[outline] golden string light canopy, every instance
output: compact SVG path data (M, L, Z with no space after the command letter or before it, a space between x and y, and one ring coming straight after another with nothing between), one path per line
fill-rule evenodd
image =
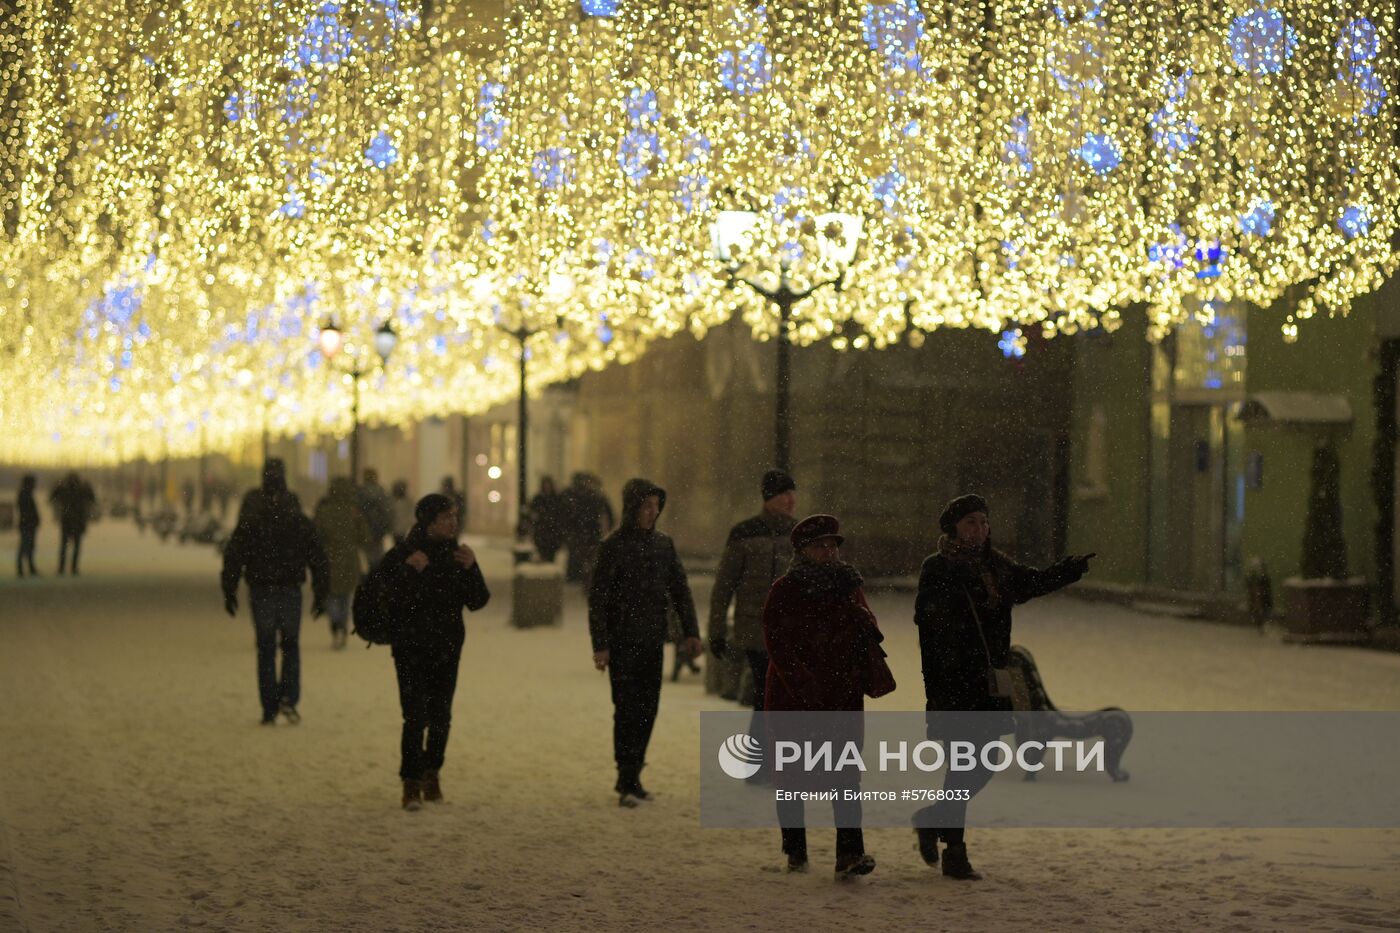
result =
M1274 307L1288 337L1313 313L1340 313L1395 271L1397 208L1395 7L1391 3L1247 0L1184 7L1159 0L962 3L944 0L705 3L694 0L540 0L497 6L394 0L68 4L67 0L24 0L0 9L0 221L0 415L8 460L107 459L230 447L264 432L342 434L349 429L350 370L361 371L365 419L387 423L488 407L514 394L518 353L527 353L536 386L637 356L654 340L740 318L762 339L777 333L779 314L758 289L813 293L793 308L792 338L858 348L883 346L945 326L1068 332L1114 325L1127 306L1146 306L1155 335L1232 300ZM314 336L332 318L347 337L343 352L324 360ZM371 341L386 320L400 336L391 361L381 367Z

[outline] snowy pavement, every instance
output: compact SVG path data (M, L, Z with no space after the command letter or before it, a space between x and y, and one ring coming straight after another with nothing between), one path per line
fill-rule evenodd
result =
M1107 930L1400 929L1400 830L969 830L969 854L987 879L977 884L951 883L920 863L908 830L867 830L876 873L854 883L832 882L832 832L812 830L812 874L782 874L775 830L702 830L698 814L699 711L734 707L704 693L696 675L666 685L645 779L659 799L636 810L619 810L613 798L608 681L592 669L581 598L571 592L563 628L516 632L508 626L509 579L505 552L487 549L483 564L497 597L470 619L443 782L448 803L413 814L399 810L396 774L399 712L387 649L332 651L324 620L303 622L303 724L259 728L251 625L223 615L213 549L161 543L110 520L89 534L82 578L56 578L53 526L41 530L39 581L12 578L13 532L0 539L0 931L740 929ZM1052 697L1064 708L1118 705L1131 709L1400 709L1400 655L1287 645L1248 630L1143 615L1115 605L1053 597L1018 610L1016 640L1034 651ZM922 707L910 595L874 596L900 688L874 708ZM697 602L708 604L708 582L696 580Z

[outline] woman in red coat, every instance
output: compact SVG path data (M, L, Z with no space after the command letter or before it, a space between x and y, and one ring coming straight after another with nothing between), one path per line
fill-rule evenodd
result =
M837 757L845 741L860 742L868 654L881 636L863 594L860 573L840 559L841 535L836 517L815 514L796 524L791 533L795 556L788 573L773 583L761 616L769 661L765 690L767 713L847 711L857 715L822 720L816 727L795 717L769 716L770 740L835 741ZM876 861L864 851L860 801L833 801L837 830L837 875L846 876L869 874ZM807 858L803 802L799 800L778 800L778 814L789 870L805 871ZM774 770L776 787L801 784L801 776ZM859 772L838 782L859 788Z

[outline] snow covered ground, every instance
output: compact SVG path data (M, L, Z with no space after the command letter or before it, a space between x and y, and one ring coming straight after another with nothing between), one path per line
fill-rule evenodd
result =
M125 523L105 521L89 534L82 578L54 577L54 528L41 530L40 580L12 579L13 532L0 538L0 931L169 930L827 929L841 927L980 930L1137 929L1400 929L1400 831L971 830L968 851L987 879L977 885L947 881L920 863L908 830L867 830L878 870L855 883L831 881L832 832L812 830L813 873L784 875L775 830L702 830L698 824L698 712L734 707L704 693L694 674L666 686L645 779L659 799L634 811L620 810L611 793L610 706L606 678L592 669L581 598L573 593L562 629L518 631L507 626L509 590L505 551L487 548L483 563L497 594L490 608L470 618L444 783L447 804L408 814L397 807L397 698L387 649L332 651L324 621L304 622L302 725L259 727L250 622L223 615L213 549L156 542ZM1249 630L1147 616L1119 607L1054 597L1018 610L1017 640L1035 653L1052 696L1064 708L1117 704L1129 709L1400 709L1400 655L1285 645ZM921 708L917 650L908 595L875 596L900 689L876 708ZM708 583L696 580L697 600L707 605Z

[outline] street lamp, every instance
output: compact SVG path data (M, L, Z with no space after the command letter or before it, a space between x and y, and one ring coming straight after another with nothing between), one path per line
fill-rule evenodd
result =
M791 320L793 308L819 289L831 285L839 292L843 287L846 271L855 259L864 221L859 215L835 212L818 215L816 221L819 254L841 272L836 278L816 283L802 291L793 291L789 281L789 260L780 258L779 285L771 290L748 278L739 279L740 255L750 251L760 216L752 211L721 211L711 227L713 257L727 268L731 286L740 280L777 307L779 314L776 348L775 411L775 466L785 471L790 470L790 446Z
M352 410L351 459L350 471L352 482L359 482L359 436L360 432L359 403L360 380L364 374L359 356L354 356L349 374L352 379ZM323 355L329 364L344 346L344 334L329 317L317 334L317 341ZM397 343L398 337L389 320L385 320L375 332L373 340L376 352L380 359L381 368L385 366Z

